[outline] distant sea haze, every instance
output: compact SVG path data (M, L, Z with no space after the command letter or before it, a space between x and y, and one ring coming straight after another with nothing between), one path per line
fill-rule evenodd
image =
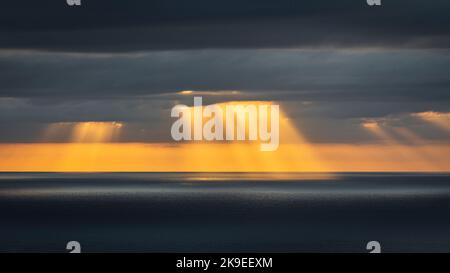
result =
M383 252L450 252L450 217L450 173L362 173L316 174L208 173L118 173L112 174L1 173L0 181L0 252L67 252L66 245L69 241L79 241L84 252L328 252L368 252L365 245L370 241L379 241Z

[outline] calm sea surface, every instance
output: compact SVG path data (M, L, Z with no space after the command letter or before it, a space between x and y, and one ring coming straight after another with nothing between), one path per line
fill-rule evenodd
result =
M66 243L73 240L81 242L83 252L127 251L131 252L367 252L365 248L368 241L379 241L384 252L414 252L418 251L435 252L450 252L450 174L379 173L351 174L289 174L209 173L205 174L191 173L172 174L168 173L64 174L42 173L0 173L0 251L24 252L65 252Z

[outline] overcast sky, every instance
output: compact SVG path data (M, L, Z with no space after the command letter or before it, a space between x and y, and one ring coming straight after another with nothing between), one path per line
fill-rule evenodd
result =
M2 3L0 14L0 142L26 142L41 141L42 129L53 122L102 121L119 121L130 124L121 141L167 141L170 137L170 108L177 103L192 104L192 96L180 95L179 91L192 90L203 93L205 102L210 103L232 100L279 100L287 113L312 142L363 142L372 140L361 128L361 121L368 119L388 120L390 125L409 127L430 140L448 141L448 133L411 118L410 113L429 111L450 112L450 0L384 0L382 7L369 7L365 0L315 1L283 0L210 1L202 0L168 0L152 1L82 0L81 7L68 7L64 0L31 1L17 0Z

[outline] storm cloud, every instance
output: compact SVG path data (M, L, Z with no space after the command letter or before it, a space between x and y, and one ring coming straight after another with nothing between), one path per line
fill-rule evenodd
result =
M215 51L178 51L154 52L126 55L67 54L59 53L13 52L0 54L0 68L4 71L0 75L0 97L18 97L60 99L69 98L112 98L174 94L184 90L207 91L236 90L251 99L269 97L275 100L291 99L336 101L337 100L405 100L410 101L419 100L426 101L450 99L448 88L450 81L448 70L450 66L450 54L446 51L442 52L404 51L357 51L251 50Z
M448 134L410 117L412 113L428 111L450 112L450 0L385 0L380 7L368 7L365 0L313 1L278 0L216 1L148 0L144 1L82 0L81 7L69 7L64 0L50 0L32 1L18 0L2 3L0 14L0 142L42 142L42 133L49 125L60 122L109 121L123 122L126 129L120 141L169 141L170 108L177 103L191 104L193 94L203 95L206 104L234 100L267 100L280 102L289 117L308 139L319 142L364 142L370 138L360 125L365 120L380 120L393 126L399 123L414 129L427 139L448 141ZM50 141L64 141L66 137L62 135ZM191 95L182 94L183 90L192 90Z
M140 1L102 0L82 0L82 7L69 7L64 0L50 0L32 1L18 0L3 3L0 12L0 48L9 49L13 48L84 52L118 52L157 50L256 48L342 48L365 47L426 48L448 48L450 44L450 2L446 0L425 1L421 0L395 0L383 1L380 7L369 7L365 0L343 0L337 1L321 0L307 1L281 0L277 1L265 0L237 0L217 1L195 0L190 1L178 0L144 0Z

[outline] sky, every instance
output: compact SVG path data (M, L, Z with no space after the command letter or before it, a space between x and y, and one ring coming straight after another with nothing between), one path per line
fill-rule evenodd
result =
M18 1L3 2L0 16L0 171L366 171L450 171L450 103L450 2L446 0L423 1L385 0L380 7L369 7L364 0L325 1L263 0L236 1L175 0L153 1L83 0L80 7L69 7L64 0ZM177 104L192 105L194 96L202 96L205 104L239 101L270 101L280 104L285 122L279 152L261 155L251 145L195 143L175 143L170 137L170 109Z

